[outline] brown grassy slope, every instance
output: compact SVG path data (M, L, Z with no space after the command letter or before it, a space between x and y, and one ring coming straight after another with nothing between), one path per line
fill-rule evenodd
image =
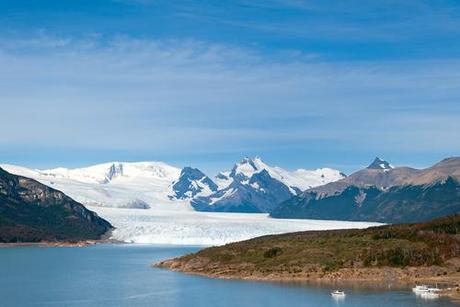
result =
M206 248L196 253L159 263L157 266L188 273L225 278L237 278L283 280L294 280L332 278L356 280L357 279L410 279L444 277L457 279L460 268L460 216L452 216L425 223L385 226L359 230L313 231L261 237L219 247Z

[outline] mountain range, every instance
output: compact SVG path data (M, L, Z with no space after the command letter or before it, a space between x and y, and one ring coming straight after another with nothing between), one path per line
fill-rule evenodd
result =
M345 175L336 170L325 168L317 169L312 171L301 169L293 171L288 171L279 167L272 167L264 163L258 156L252 159L246 158L236 164L230 172L220 173L217 177L221 185L221 189L209 195L196 197L192 201L192 205L196 210L203 211L238 212L270 212L280 203L296 195L307 189L345 178Z
M310 189L280 204L270 213L272 217L279 218L337 219L342 220L355 220L394 223L424 221L451 214L456 214L460 212L460 158L453 157L443 160L429 168L423 169L417 169L406 167L393 167L387 162L378 158L366 168L356 172L345 178L319 187Z
M88 167L71 169L65 168L59 168L44 170L37 170L11 165L0 165L6 170L12 173L34 179L46 185L62 191L80 203L91 206L147 209L159 204L183 203L201 211L269 212L279 203L310 188L325 184L346 177L336 170L326 168L314 170L300 169L293 171L267 165L259 157L243 159L240 163L236 163L230 171L223 171L214 178L209 177L198 169L190 167L181 169L162 162L111 162Z
M220 172L213 178L208 176L199 169L188 167L181 169L162 162L112 162L77 169L58 168L46 170L36 170L10 165L1 165L5 170L18 175L35 179L41 183L63 192L77 202L90 206L147 209L160 205L177 204L199 211L216 212L234 212L269 213L272 218L295 218L364 221L393 223L423 221L446 215L460 213L460 158L447 158L427 169L417 169L409 167L395 167L381 158L377 158L367 167L347 176L337 170L326 168L311 170L302 169L291 171L268 165L259 157L245 158L227 171Z

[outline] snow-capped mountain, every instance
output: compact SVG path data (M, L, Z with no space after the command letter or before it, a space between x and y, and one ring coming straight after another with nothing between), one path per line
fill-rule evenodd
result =
M243 182L256 173L266 170L271 177L281 182L290 188L293 193L306 190L313 187L329 183L330 182L339 180L345 177L344 174L336 170L328 168L321 168L314 170L298 169L293 171L289 171L277 166L272 167L263 162L259 156L254 158L244 158L241 162L236 164L230 172L227 172L229 178ZM225 175L227 173L221 173L221 175Z
M319 169L313 171L301 169L294 171L288 171L279 167L272 167L264 163L258 156L254 158L245 158L241 162L236 164L230 172L220 172L216 178L220 189L216 192L208 196L194 198L191 203L195 209L201 211L264 212L269 212L278 204L312 187L321 185L344 178L345 176L338 171L327 168Z
M278 167L272 167L264 163L259 157L252 159L246 158L236 164L231 171L219 173L214 181L198 169L187 167L181 169L162 162L111 162L88 167L71 169L67 168L58 168L46 170L37 170L11 165L1 165L4 169L11 173L31 178L65 193L79 202L90 206L146 209L158 205L165 205L180 204L188 208L191 203L196 210L210 211L267 212L280 202L309 188L340 179L344 177L340 172L327 168L310 171L302 169L294 171L288 171Z
M198 169L189 167L186 167L182 169L179 179L173 183L171 199L190 199L198 195L203 196L208 195L218 190L218 186L211 179Z
M227 187L207 197L198 197L192 200L192 204L195 209L199 211L243 212L270 212L273 207L283 201L291 197L292 193L286 185L270 176L267 170L264 169L259 172L255 173L249 178L243 181L235 180Z
M36 170L10 165L2 165L3 168L9 172L31 178L65 193L77 201L86 205L95 206L130 208L148 208L155 203L170 203L171 184L179 178L181 170L177 168L162 162L138 162L134 163L120 162L111 162L83 168L70 169L66 168L58 168L46 170Z

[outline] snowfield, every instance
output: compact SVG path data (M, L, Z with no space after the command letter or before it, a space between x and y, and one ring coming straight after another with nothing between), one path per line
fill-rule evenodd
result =
M0 165L4 169L11 173L32 178L46 185L61 191L86 206L97 206L127 208L148 208L153 203L174 203L168 198L172 193L171 184L179 178L181 169L162 162L137 162L133 163L119 162L110 162L88 167L75 169L61 168L46 170L30 169L13 165Z
M271 218L266 214L242 213L213 213L193 211L188 204L168 204L168 209L160 205L150 209L127 209L117 208L87 207L91 210L95 211L101 216L111 222L116 228L113 232L112 238L125 242L148 244L200 245L210 246L217 245L223 245L229 243L248 239L264 235L311 230L363 228L380 225L379 223L336 221L314 220L298 220L276 219Z

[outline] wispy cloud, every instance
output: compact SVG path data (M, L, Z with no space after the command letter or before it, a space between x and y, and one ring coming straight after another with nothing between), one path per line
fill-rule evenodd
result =
M399 143L401 149L419 148L422 142L446 136L446 130L456 133L460 131L458 125L442 125L454 122L451 113L459 111L457 86L460 80L460 62L425 61L372 63L367 62L328 63L305 61L296 56L278 61L272 57L268 59L254 50L192 40L179 41L143 40L121 37L107 41L91 38L80 40L42 36L34 39L3 42L0 46L0 82L2 113L1 130L10 132L0 136L0 142L5 146L22 143L55 146L79 146L91 148L116 149L130 148L141 150L168 152L174 151L191 152L259 149L267 146L282 146L287 142L302 142L307 146L319 139L334 140L359 146L372 146L376 150ZM436 150L460 150L459 146L447 141L437 142ZM436 122L420 120L428 112L436 112ZM396 123L394 117L405 120Z

